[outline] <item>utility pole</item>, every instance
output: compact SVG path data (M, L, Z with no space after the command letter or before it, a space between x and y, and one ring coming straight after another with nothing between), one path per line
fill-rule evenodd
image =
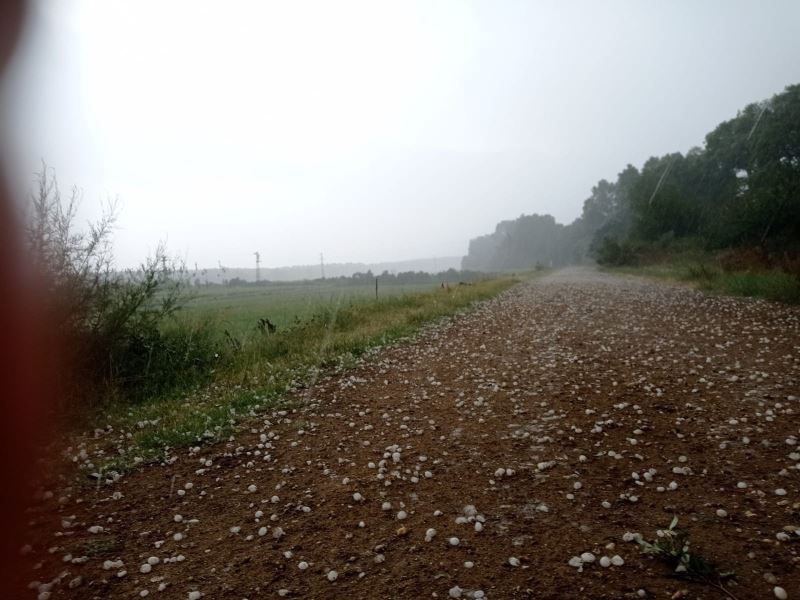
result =
M324 258L323 253L320 253L320 258L321 278L325 280L324 262Z
M254 254L256 259L256 283L260 282L260 254L257 250Z

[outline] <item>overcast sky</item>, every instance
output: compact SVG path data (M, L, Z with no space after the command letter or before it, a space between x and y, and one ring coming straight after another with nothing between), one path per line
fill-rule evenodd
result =
M193 265L253 266L253 251L260 250L264 267L315 262L323 251L327 262L374 261L466 254L469 238L492 231L498 221L533 212L550 213L563 223L575 219L594 182L613 178L628 162L640 166L647 157L701 145L704 134L748 103L767 98L800 79L800 3L795 0L619 2L404 1L303 1L40 0L32 4L28 30L3 97L3 115L16 139L13 177L20 189L29 188L41 158L55 169L63 188L76 184L83 189L82 219L96 215L103 199L119 198L120 215L115 250L120 266L133 266L161 240Z

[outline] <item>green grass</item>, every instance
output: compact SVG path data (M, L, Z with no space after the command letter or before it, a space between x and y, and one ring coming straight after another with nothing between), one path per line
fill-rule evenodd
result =
M726 271L716 265L712 259L680 260L637 267L621 267L610 269L611 271L643 276L668 279L688 283L708 292L736 296L755 297L792 304L800 304L800 278L779 269L738 271Z
M235 336L249 336L256 331L255 327L259 318L267 318L281 329L313 316L325 307L340 306L361 301L372 301L375 297L374 281L368 284L355 284L343 283L337 280L317 280L304 282L271 283L259 285L221 286L217 285L192 288L191 292L192 298L181 311L186 319L212 320ZM390 284L380 283L379 288L379 298L383 298L418 292L431 291L437 288L439 284Z
M116 433L115 443L106 442L104 458L94 463L93 469L103 471L126 471L139 464L161 459L171 449L227 438L238 423L279 406L287 406L287 392L309 386L321 371L348 367L373 346L387 344L414 333L422 325L465 309L475 302L491 298L520 280L506 276L463 286L452 286L447 290L425 285L429 291L408 292L408 286L385 293L377 300L365 293L345 288L346 293L339 294L316 290L312 300L301 299L303 285L282 287L286 296L250 294L249 286L219 296L198 297L186 318L198 318L200 314L213 315L214 305L227 316L219 322L239 323L243 341L240 348L231 347L225 356L221 356L209 383L192 392L156 398L136 404L119 402L108 404L102 414L95 415L93 426L102 428L110 425ZM280 327L274 335L250 332L250 322L254 315L274 317ZM294 314L306 316L295 323Z

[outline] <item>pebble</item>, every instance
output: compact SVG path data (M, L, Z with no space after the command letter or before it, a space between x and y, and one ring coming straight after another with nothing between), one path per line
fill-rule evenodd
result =
M773 590L774 596L779 600L787 600L788 596L788 595L785 589L779 586L777 586L773 588Z

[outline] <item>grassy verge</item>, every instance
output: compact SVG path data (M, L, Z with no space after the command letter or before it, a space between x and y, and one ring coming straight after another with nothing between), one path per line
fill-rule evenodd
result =
M617 267L608 269L613 272L667 279L688 283L708 292L728 295L757 297L792 304L800 304L800 278L779 269L764 269L741 271L732 271L721 269L711 258L706 260L674 261L636 267Z
M161 459L177 448L223 439L229 436L236 424L265 410L287 405L286 394L311 384L321 371L346 367L372 348L396 341L417 331L422 325L465 309L475 302L488 299L517 283L519 279L508 277L428 292L393 296L370 302L350 302L346 305L323 308L320 312L296 325L273 334L249 339L247 343L234 347L213 375L211 383L191 393L156 399L137 404L116 403L95 418L95 427L106 432L87 442L94 450L94 459L84 465L93 471L126 471L140 463Z

